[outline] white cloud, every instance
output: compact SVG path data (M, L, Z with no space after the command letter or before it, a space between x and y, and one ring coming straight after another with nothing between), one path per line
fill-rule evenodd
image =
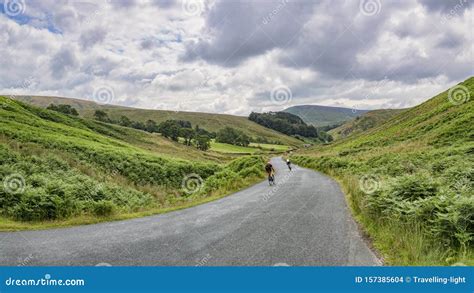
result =
M114 89L114 103L138 107L226 113L244 115L252 111L276 110L296 104L318 104L364 108L406 107L415 105L474 73L472 66L473 62L472 5L449 9L449 5L409 2L402 5L394 1L384 1L378 14L371 16L364 15L356 4L347 2L336 7L330 0L313 3L286 1L233 3L208 1L198 13L184 12L180 1L164 0L114 2L85 0L41 1L28 1L24 16L12 17L0 12L0 93L59 95L80 98L91 98L95 89L106 86ZM287 105L272 104L271 91L281 84L291 89L292 98Z

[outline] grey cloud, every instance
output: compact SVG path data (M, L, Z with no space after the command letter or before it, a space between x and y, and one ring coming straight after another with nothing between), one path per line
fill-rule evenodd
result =
M67 72L67 70L73 68L77 63L77 59L75 55L74 50L70 47L62 47L52 58L50 65L51 74L53 77L58 79L63 77Z
M103 41L107 35L107 31L101 28L96 28L83 33L82 33L79 39L79 43L83 50L91 47Z
M440 12L445 13L449 13L452 11L462 11L471 7L472 5L472 0L419 0L420 3L424 6L430 11Z
M235 66L250 57L262 54L274 48L283 48L291 45L307 20L311 15L314 6L314 2L297 2L281 0L275 1L250 2L246 1L222 1L217 3L209 13L206 20L206 30L211 32L213 40L201 40L188 44L183 60L193 60L201 58L209 62L225 66Z
M115 7L118 8L128 8L133 6L137 3L136 2L135 0L111 0L110 3L111 4Z
M174 0L151 0L151 3L156 6L164 9L169 8L175 5L176 3L176 1Z

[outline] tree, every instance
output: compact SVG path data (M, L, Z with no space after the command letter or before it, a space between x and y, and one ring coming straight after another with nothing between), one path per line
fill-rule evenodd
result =
M169 138L173 140L178 141L178 139L180 132L180 127L176 120L167 120L159 124L158 129L158 130L164 137Z
M210 138L207 136L202 135L198 135L195 139L196 146L199 150L206 151L210 148Z
M95 119L104 122L110 122L110 118L109 118L107 113L104 111L100 110L96 110L94 114Z
M50 110L51 110L65 114L70 115L77 116L79 115L76 109L69 105L64 104L54 105L56 104L51 104L46 108Z
M184 138L185 142L184 143L189 146L191 145L191 142L195 135L195 131L191 128L181 128L180 131L180 136Z
M132 121L126 116L121 116L119 120L119 124L126 127L130 127L132 123Z
M233 128L231 127L226 127L222 129L221 129L217 132L216 139L217 142L225 143L242 146L248 146L250 142L250 137L241 131Z
M157 123L153 120L147 120L145 124L145 127L146 131L151 132L149 133L158 132L158 127Z
M142 130L146 130L146 127L144 123L139 121L132 121L131 127L133 128Z

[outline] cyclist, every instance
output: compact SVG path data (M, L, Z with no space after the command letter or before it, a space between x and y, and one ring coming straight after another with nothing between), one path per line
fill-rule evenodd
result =
M269 160L265 166L265 171L267 172L268 176L269 185L273 185L275 184L274 180L274 176L275 170L273 166Z
M291 163L289 159L288 160L287 158L286 163L290 171L292 170Z

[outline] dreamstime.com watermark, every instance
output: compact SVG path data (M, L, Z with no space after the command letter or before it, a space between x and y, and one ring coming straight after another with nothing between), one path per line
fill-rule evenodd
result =
M200 191L204 186L204 182L202 178L198 174L192 173L185 176L182 181L182 189L189 195Z
M15 279L10 277L5 280L5 285L8 287L17 287L30 286L34 287L45 286L51 287L60 286L85 286L85 279L53 279L50 274L47 274L43 277L38 279L28 278Z

